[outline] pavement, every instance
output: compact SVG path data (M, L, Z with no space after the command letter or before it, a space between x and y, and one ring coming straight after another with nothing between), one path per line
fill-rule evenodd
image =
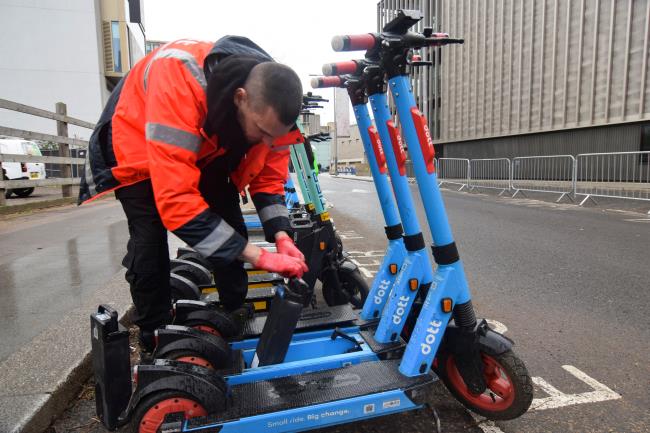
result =
M0 219L0 295L4 301L0 305L0 372L0 433L40 433L48 427L54 418L60 415L91 374L90 353L89 316L101 303L108 303L121 313L121 319L127 324L131 301L120 262L124 254L128 233L125 219L118 201L108 199L86 206L64 206L30 213L7 216ZM170 235L170 251L174 252L182 242Z
M90 356L89 315L100 304L111 300L110 305L122 314L121 320L128 325L131 302L122 271L113 272L106 284L97 285L63 316L56 316L56 320L49 319L48 325L26 344L12 351L0 364L0 369L3 373L0 377L0 432L5 433L23 432L30 433L44 432L53 420L61 415L71 401L79 398L79 393L91 374ZM480 431L470 427L474 422L457 407L455 411L447 411L460 419L465 427L446 431ZM367 422L358 431L381 431L381 420ZM89 415L94 412L94 401L87 400L81 403ZM349 176L342 175L338 178L372 181L371 177ZM180 243L175 237L170 242L170 251L174 252ZM644 213L648 203L635 205ZM409 419L409 426L417 425L417 418ZM348 431L345 426L327 431ZM406 423L399 415L398 425ZM99 425L98 430L84 429L84 431L103 431ZM56 432L73 430L57 428ZM53 273L53 280L59 278Z

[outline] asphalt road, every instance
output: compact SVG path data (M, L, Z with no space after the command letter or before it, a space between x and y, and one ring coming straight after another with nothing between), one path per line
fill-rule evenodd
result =
M67 206L40 211L32 214L13 215L0 220L0 332L0 362L15 350L25 344L51 324L59 321L62 315L71 309L82 304L85 297L103 286L120 268L128 237L127 224L118 201L108 199L83 207Z
M496 423L496 427L505 432L650 432L650 363L650 317L647 313L650 306L650 215L599 208L585 208L518 198L512 199L472 193L444 191L444 198L451 226L463 260L479 316L498 321L508 327L506 334L516 342L515 352L524 360L537 383L535 405L539 408L514 421ZM372 183L324 177L320 180L323 193L334 205L332 211L338 230L348 230L344 244L357 258L370 272L375 271L385 245L382 217ZM422 209L417 191L413 185L418 205ZM429 239L428 228L424 227L425 236ZM419 221L425 221L422 210Z
M648 317L650 276L650 217L645 214L599 208L584 208L525 199L498 198L493 196L445 191L444 196L450 221L466 270L479 316L488 318L516 342L515 351L525 362L536 384L532 410L517 420L505 422L478 422L440 386L436 388L432 401L439 412L443 432L650 432L650 364L650 321ZM320 176L323 193L334 206L330 210L345 246L369 278L376 271L386 245L381 214L372 183ZM322 430L326 432L433 432L435 424L428 413L406 414ZM83 396L53 427L56 432L105 432L92 418L94 403Z

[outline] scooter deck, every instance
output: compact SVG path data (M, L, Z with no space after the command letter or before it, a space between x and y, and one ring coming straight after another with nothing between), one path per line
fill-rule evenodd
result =
M296 330L316 329L320 327L330 327L337 326L353 322L359 318L358 315L348 303L344 305L334 306L315 309L304 309L296 326ZM261 336L266 320L268 314L259 314L248 320L244 326L242 334L243 338L251 338Z
M396 340L398 341L387 343L382 343L375 341L374 334L376 330L376 326L360 331L360 334L374 353L379 354L393 351L404 348L406 344L401 337Z
M236 385L231 388L233 405L223 413L189 420L185 431L241 419L258 415L277 412L391 391L399 390L403 391L432 384L438 377L432 372L414 377L406 377L398 371L400 359L382 361L368 362L341 368L281 378Z
M274 296L276 291L276 287L275 285L268 287L257 288L253 290L249 290L247 294L246 301L247 302L270 301ZM215 290L216 291L205 294L204 295L201 300L207 302L219 303L219 293Z

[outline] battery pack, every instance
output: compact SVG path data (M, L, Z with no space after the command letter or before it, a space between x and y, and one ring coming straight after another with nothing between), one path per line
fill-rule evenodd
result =
M108 430L113 430L118 427L118 418L128 404L132 391L129 352L129 334L127 329L118 322L118 312L106 305L100 305L96 313L91 313L91 329L92 355L95 385L96 414Z
M288 286L280 286L277 291L272 301L270 310L257 346L254 358L251 364L252 368L280 363L284 361L297 324L300 318L303 307L309 304L314 291L302 280L292 280Z

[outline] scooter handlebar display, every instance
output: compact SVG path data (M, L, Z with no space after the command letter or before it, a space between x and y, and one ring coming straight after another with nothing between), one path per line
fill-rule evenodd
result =
M318 77L312 78L311 83L312 88L318 88L339 87L343 87L344 81L340 76L328 76L324 77Z
M379 39L376 34L370 33L365 34L349 35L344 35L334 36L332 39L331 44L334 51L352 51L369 50L375 47Z

